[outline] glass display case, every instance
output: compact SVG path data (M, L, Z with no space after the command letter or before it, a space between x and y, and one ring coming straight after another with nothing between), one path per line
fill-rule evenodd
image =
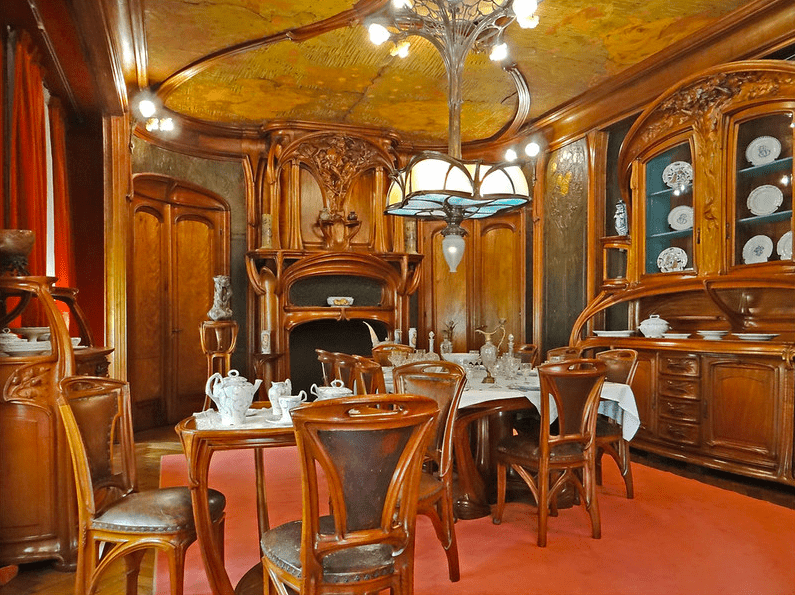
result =
M792 111L749 118L739 122L735 128L735 177L733 210L734 232L734 243L731 265L757 264L779 260L792 261L792 213L793 140Z
M689 142L683 142L651 158L645 165L645 274L678 272L694 269L693 248L693 189L694 173L690 146Z

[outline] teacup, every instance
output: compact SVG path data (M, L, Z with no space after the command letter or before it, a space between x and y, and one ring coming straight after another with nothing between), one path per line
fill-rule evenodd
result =
M310 393L316 396L318 400L342 397L352 395L352 390L345 387L343 381L336 379L331 382L331 386L318 386L314 383L310 389Z
M305 391L301 390L298 395L284 395L278 397L278 401L282 415L282 421L287 422L291 422L291 410L300 405L307 400L307 395Z

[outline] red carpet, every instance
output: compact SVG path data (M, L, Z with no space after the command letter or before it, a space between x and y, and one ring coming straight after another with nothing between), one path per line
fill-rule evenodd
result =
M503 524L495 527L489 518L456 523L461 567L461 582L449 583L445 557L427 518L418 517L415 586L416 595L500 595L509 593L555 595L788 595L795 594L795 511L639 465L633 465L636 499L627 501L615 465L605 464L605 485L598 492L602 521L602 540L591 539L587 516L581 507L561 511L557 518L550 518L547 548L537 548L534 508L523 504L507 504ZM226 562L233 584L258 561L252 455L250 450L215 454L211 471L211 485L227 495ZM272 526L300 517L300 481L294 448L268 449L268 499ZM197 545L190 547L186 573L185 595L210 594ZM162 485L185 485L184 457L175 455L162 458ZM157 577L158 593L167 593L167 569L160 563Z

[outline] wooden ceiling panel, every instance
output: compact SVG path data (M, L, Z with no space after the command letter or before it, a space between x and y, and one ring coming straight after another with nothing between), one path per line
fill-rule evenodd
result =
M368 41L365 29L366 16L386 0L201 0L148 0L144 3L150 79L154 84L166 81L163 92L168 107L176 112L214 123L257 127L275 120L301 120L370 126L397 131L406 141L444 146L447 138L447 85L441 59L429 43L414 36L410 56L402 60L389 54L389 42L378 49ZM565 0L545 0L539 4L540 26L527 31L512 23L506 35L514 63L528 84L531 100L528 120L540 118L659 52L708 28L732 11L746 5L748 0ZM491 138L513 121L520 99L512 77L481 54L470 54L464 73L462 131L463 142ZM218 58L220 49L264 39L269 45L251 43L250 48ZM302 27L294 42L276 34Z
M368 42L363 27L336 30L298 44L286 41L219 60L178 88L167 98L166 106L171 110L204 120L240 125L261 125L272 120L296 119L320 122L329 121L397 130L408 140L446 145L448 120L446 75L440 58L428 42L417 43L409 57L402 59L390 56L388 47L375 48ZM516 90L509 76L484 56L472 54L467 62L463 89L465 100L462 120L463 140L484 138L493 135L509 121L516 108Z
M170 75L188 64L210 53L235 44L271 35L278 32L321 21L353 6L354 2L349 0L209 0L198 2L194 0L150 0L145 2L145 22L147 42L149 50L149 78L154 83L161 82Z

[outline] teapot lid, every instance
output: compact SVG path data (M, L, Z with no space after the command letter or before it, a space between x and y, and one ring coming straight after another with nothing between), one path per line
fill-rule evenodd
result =
M224 382L230 381L228 382L238 383L247 382L247 378L240 376L239 372L235 369L230 369L226 377L222 378Z

